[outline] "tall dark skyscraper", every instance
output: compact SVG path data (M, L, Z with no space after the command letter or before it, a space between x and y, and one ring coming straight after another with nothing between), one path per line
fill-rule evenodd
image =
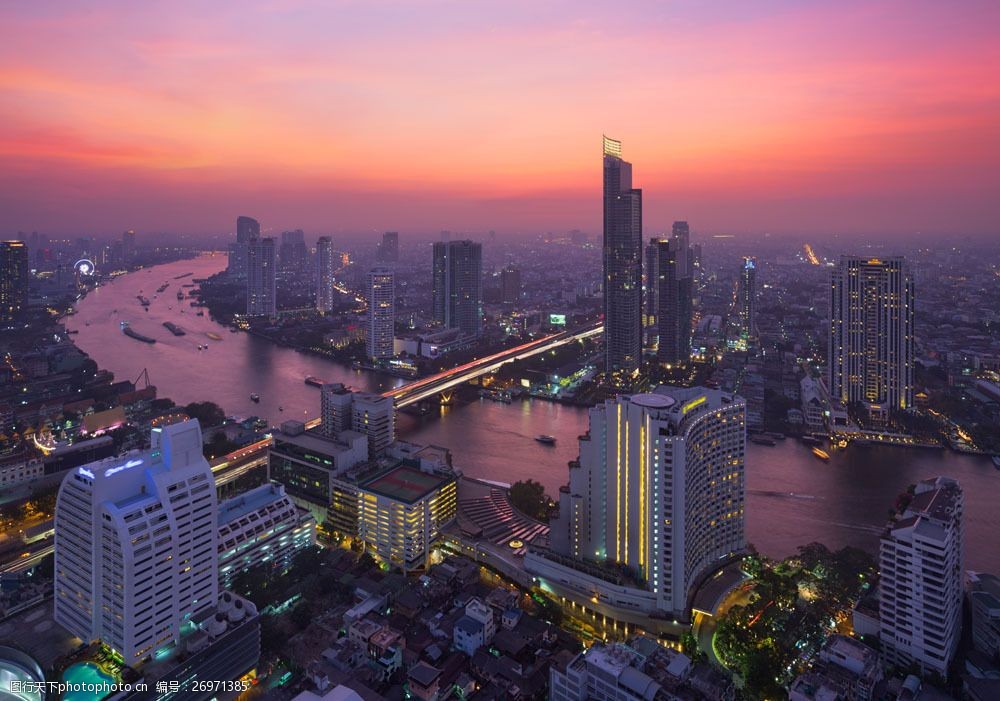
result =
M274 238L260 238L251 240L247 246L247 299L246 312L248 316L261 316L274 317L276 313L276 247Z
M756 333L757 283L757 259L753 257L744 257L741 267L739 285L739 294L738 298L740 322L743 335L747 338L753 338Z
M621 142L603 137L603 215L604 329L607 372L631 372L638 369L641 362L642 342L642 190L632 188L632 164L621 159Z
M686 363L690 358L692 314L692 278L690 268L690 250L687 244L686 223L678 222L684 224L684 229L679 232L675 223L673 238L650 243L655 249L655 276L653 283L656 289L656 321L658 337L657 360L662 363L675 364Z
M229 257L227 271L231 277L243 279L247 277L248 269L248 253L250 242L260 237L260 225L258 221L250 217L240 215L237 219L236 232L236 242L229 245Z
M398 232L392 231L387 231L383 233L382 240L377 249L377 258L379 262L386 263L396 263L399 259L399 236Z
M295 270L300 270L304 268L308 258L308 251L305 244L303 229L282 232L279 253L279 257L281 265L284 269Z
M27 295L29 269L27 245L22 241L5 241L0 243L0 322L10 322L25 306Z
M501 298L503 303L509 305L516 305L520 299L522 289L521 276L520 270L511 265L509 265L501 271Z
M465 333L477 336L482 336L483 297L482 292L482 244L468 240L435 242L433 246L433 309L435 319L446 327L459 328Z
M844 256L832 276L831 331L828 360L831 397L846 406L852 403L863 403L874 418L886 419L891 411L912 408L914 389L914 336L913 332L914 298L913 280L909 267L903 258L880 259Z
M123 233L122 238L122 261L125 266L131 265L135 259L136 250L135 235L134 231L130 230Z

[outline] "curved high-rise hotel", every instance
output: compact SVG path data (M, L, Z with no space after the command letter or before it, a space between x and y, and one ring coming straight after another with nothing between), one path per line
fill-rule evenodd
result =
M569 485L560 489L560 514L551 524L550 550L534 550L526 557L526 567L548 586L565 597L600 604L602 609L649 614L669 614L686 620L691 607L691 594L704 578L744 549L745 404L741 398L714 389L662 387L651 393L622 396L590 409L590 431L580 438L580 460L571 464Z

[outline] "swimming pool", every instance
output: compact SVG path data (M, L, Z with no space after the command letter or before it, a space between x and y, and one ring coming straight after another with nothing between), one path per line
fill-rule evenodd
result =
M99 666L92 662L79 662L71 665L63 672L63 680L68 683L97 685L98 684L115 684L115 678L101 670ZM62 696L63 701L98 701L109 694L95 691L82 691L68 691Z

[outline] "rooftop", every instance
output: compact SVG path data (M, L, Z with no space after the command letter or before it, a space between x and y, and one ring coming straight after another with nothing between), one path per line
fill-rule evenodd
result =
M237 497L223 501L219 504L218 523L222 525L238 519L248 514L258 511L261 507L278 500L285 498L284 486L274 483L269 483L256 488Z
M392 499L410 504L414 503L451 481L453 477L446 477L424 472L408 466L402 465L362 485L364 489Z

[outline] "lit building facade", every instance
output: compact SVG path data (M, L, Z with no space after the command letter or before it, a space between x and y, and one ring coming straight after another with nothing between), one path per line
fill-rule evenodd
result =
M197 420L186 421L152 429L151 450L88 464L70 471L59 488L55 517L55 621L85 641L99 640L120 653L127 664L138 664L160 648L179 639L182 624L218 599L217 510L215 482L207 460L203 457L201 432Z
M757 269L758 263L756 257L743 257L738 288L739 297L738 301L741 332L745 338L756 338L757 288Z
M25 307L28 293L29 265L28 246L22 241L2 241L0 245L0 323L11 322Z
M331 312L334 307L334 272L336 265L331 237L321 236L317 241L316 254L317 278L316 302L317 310L323 313Z
M606 360L606 371L630 373L639 369L642 357L642 191L632 187L632 164L622 159L621 142L604 137L603 142L603 252L604 328Z
M367 274L366 287L367 305L366 352L370 359L376 361L394 357L395 303L394 271L384 266L372 270Z
M913 407L914 383L914 286L909 267L903 258L876 259L844 256L833 273L831 291L831 321L828 363L830 375L830 391L832 399L846 406L853 403L862 403L873 416L885 418L892 410L904 410Z
M247 290L246 312L249 317L276 317L276 257L275 240L271 238L252 239L247 248Z
M317 430L306 430L301 422L288 421L282 424L280 431L274 433L272 446L269 450L269 477L282 485L295 504L310 511L318 524L327 519L328 511L340 484L339 477L352 468L368 459L368 442L364 435L348 430L338 433L336 437L329 437Z
M879 592L880 639L884 658L888 663L905 668L916 663L924 673L935 672L945 677L960 640L962 618L963 528L964 497L956 480L939 477L918 483L911 501L888 526L881 539L879 558L880 581Z
M483 300L482 279L482 247L480 243L467 240L457 241L438 241L433 244L433 311L435 320L447 327L458 328L464 333L478 337L482 335Z
M218 524L219 572L220 586L228 590L234 576L261 563L270 563L273 567L283 570L289 566L296 553L315 544L316 522L309 512L296 506L281 484L269 483L221 503L219 507Z
M428 471L404 464L363 484L359 490L358 511L358 533L366 548L373 556L405 571L424 568L428 563L432 544L439 536L442 528L455 519L457 511L457 480L453 474Z
M527 569L568 596L647 613L664 612L687 618L692 590L723 561L744 551L745 451L745 407L743 399L714 389L662 387L651 393L620 397L590 409L590 432L580 439L580 460L571 464L569 485L560 490L560 515L550 523L550 554L533 548L524 561ZM579 574L568 576L575 564L587 561L598 565L624 566L633 573L633 581L610 586Z

